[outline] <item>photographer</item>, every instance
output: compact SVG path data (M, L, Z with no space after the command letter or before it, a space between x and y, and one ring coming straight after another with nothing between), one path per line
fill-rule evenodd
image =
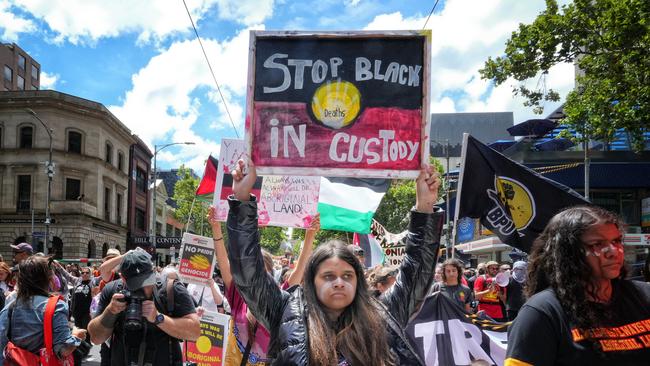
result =
M200 324L192 299L183 285L179 282L171 279L167 282L157 280L150 257L147 253L141 250L133 250L123 256L120 269L122 278L106 285L101 293L98 308L98 316L91 321L88 327L92 342L98 344L110 339L110 349L111 365L182 365L182 357L179 339L195 341L200 335Z

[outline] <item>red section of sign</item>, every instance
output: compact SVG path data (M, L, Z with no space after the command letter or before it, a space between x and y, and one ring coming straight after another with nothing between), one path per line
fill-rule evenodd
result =
M252 158L256 165L263 166L377 169L408 170L419 170L421 155L421 127L422 119L421 110L409 110L397 108L365 108L352 126L339 129L331 129L315 123L310 116L304 103L268 102L254 102L254 130L252 134ZM304 134L301 134L301 125L304 125ZM276 136L274 141L271 136Z
M185 356L185 360L195 362L200 366L213 366L222 365L223 361L221 357L223 353L223 348L215 346L210 347L209 351L203 354L197 347L195 342L187 342L187 350Z

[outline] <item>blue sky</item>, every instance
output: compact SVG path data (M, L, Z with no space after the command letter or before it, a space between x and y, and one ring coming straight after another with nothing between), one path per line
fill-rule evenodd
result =
M152 147L156 144L180 141L194 141L196 145L169 148L158 154L158 166L166 170L185 163L201 175L207 154L218 155L220 139L244 135L244 114L249 34L249 30L375 30L422 29L435 1L385 0L329 0L307 1L273 0L186 0L233 119L235 129L231 124L193 31L182 0L0 0L0 42L15 42L39 62L42 68L42 89L53 89L104 104L126 125ZM514 111L516 124L535 115L511 94L513 80L497 88L477 75L488 56L497 56L503 52L505 41L518 24L531 22L544 7L544 0L440 0L426 27L432 30L431 91L431 112ZM573 65L557 65L547 77L547 86L558 90L563 98L573 86ZM548 104L545 113L552 111L558 104Z

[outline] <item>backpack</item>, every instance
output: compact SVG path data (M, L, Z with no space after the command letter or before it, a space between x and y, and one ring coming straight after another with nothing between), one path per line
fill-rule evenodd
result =
M56 306L59 300L63 300L62 296L49 296L44 313L44 339L45 347L40 350L40 356L28 350L18 347L10 339L4 351L5 359L4 366L36 366L40 365L47 366L74 366L74 362L72 353L60 360L55 355L53 349L53 337L52 322ZM13 311L15 305L14 301L9 310L9 324L7 334L8 338L11 339L11 327Z

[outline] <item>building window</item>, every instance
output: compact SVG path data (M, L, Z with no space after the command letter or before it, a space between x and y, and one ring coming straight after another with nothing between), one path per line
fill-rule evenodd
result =
M20 127L20 134L19 139L20 143L19 147L22 148L32 148L33 144L33 127L30 126Z
M144 211L136 208L135 217L135 225L136 229L141 231L145 231L146 227L145 224L146 216Z
M104 217L106 221L111 221L111 212L110 208L111 196L111 191L109 188L105 188L104 191Z
M105 161L109 164L113 163L112 162L112 146L111 144L107 142L106 144L105 151Z
M119 225L123 224L122 223L121 212L122 214L122 203L123 195L118 193L117 195L116 193L116 220Z
M13 71L9 66L5 65L4 68L4 80L7 82L11 83L13 80Z
M122 152L118 152L118 157L117 164L118 170L123 171L124 159L124 155Z
M69 131L68 134L68 152L77 153L81 154L82 146L82 134L78 132L73 131Z
M172 225L170 224L166 224L166 236L173 236L174 234L174 229Z
M175 235L176 237L180 237L181 235L181 230L177 228L175 230Z
M32 64L31 67L31 76L32 80L38 81L39 77L39 70L36 66Z
M147 182L146 173L144 170L137 168L136 171L136 187L138 191L145 193L147 192Z
M81 180L77 179L70 178L66 178L66 184L65 199L68 200L80 200L81 198Z
M25 71L26 67L26 60L24 56L20 55L18 55L18 66L21 70Z
M25 210L29 210L31 205L31 175L18 175L18 189L17 206L17 210L21 211Z
M155 230L156 236L161 236L162 226L162 224L158 222L156 222L156 232Z
M17 89L20 90L24 90L25 88L25 81L23 77L19 75L17 75Z

